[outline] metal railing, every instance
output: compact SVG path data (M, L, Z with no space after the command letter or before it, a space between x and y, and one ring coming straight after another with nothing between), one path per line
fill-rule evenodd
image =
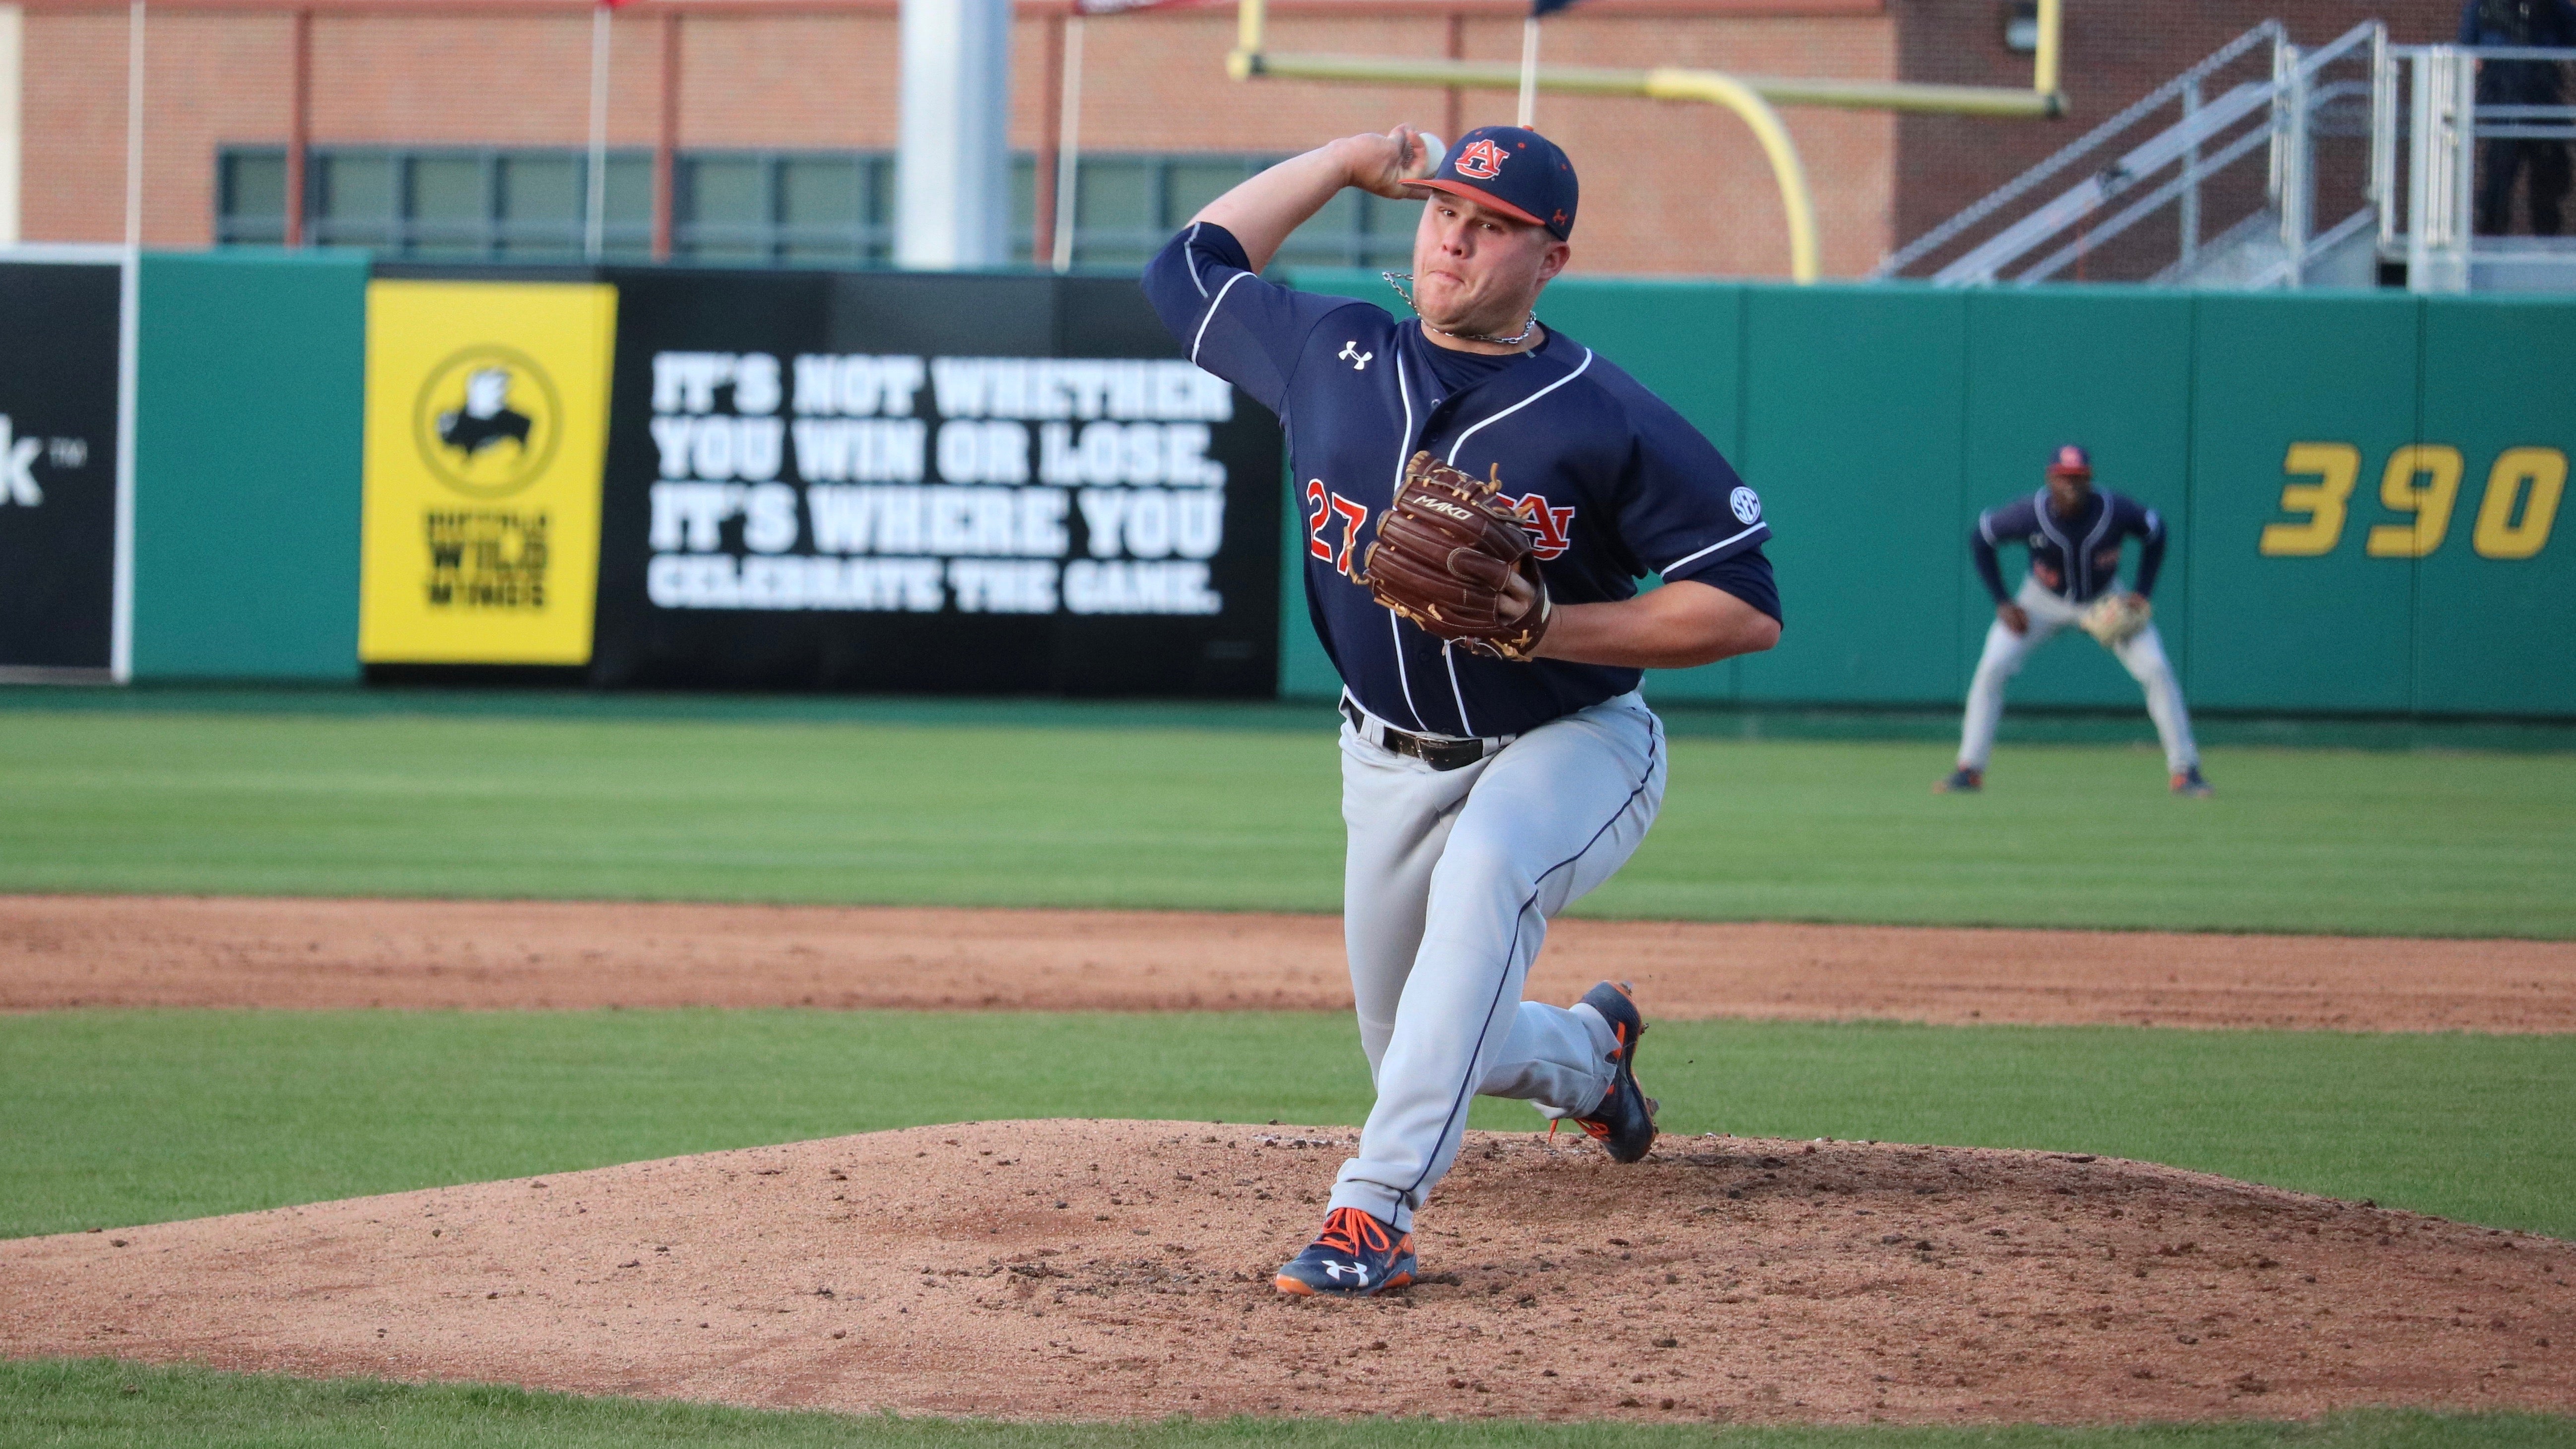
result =
M2400 147L2405 151L2402 207L2392 201L2381 209L2377 252L2383 261L2404 264L2408 288L2418 292L2456 292L2486 287L2576 289L2576 240L2479 235L2476 216L2481 142L2576 142L2576 105L2478 101L2477 76L2482 63L2564 63L2576 61L2576 49L2435 46L2389 47L2375 85L2372 147L2375 164L2385 164L2394 184Z
M2370 286L2396 266L2419 292L2508 286L2576 289L2576 241L2479 234L2480 161L2495 164L2490 143L2576 144L2576 105L2476 99L2480 64L2576 62L2576 51L2520 47L2392 46L2374 20L2311 50L2295 46L2276 22L2257 26L2044 161L1888 257L1871 275L1892 278L1955 250L1930 279L1951 286L2024 285L2058 279L2148 218L2171 208L2180 221L2172 260L2148 280L2171 284L2293 288L2324 281ZM2320 138L2358 138L2366 144L2357 208L2320 226L2320 175L2351 177L2350 165L2320 167ZM2264 151L2262 203L2207 235L2205 187ZM2232 81L2222 73L2269 43L2269 75ZM2246 199L2248 186L2235 182L2221 193ZM2486 199L2490 212L2509 199L2500 190Z
M2262 227L2237 219L2220 233L2239 285L2301 285L2312 262L2369 226L2381 180L2375 173L2364 191L2364 207L2319 233L2314 147L2320 111L2372 92L2369 80L2329 78L2329 68L2369 62L2375 74L2386 46L2384 25L2369 21L2310 51L2291 45L2278 23L2259 25L2061 152L1889 259L1876 275L1892 277L2082 162L2099 160L2118 141L2128 148L1937 269L1931 280L1948 286L2025 285L2051 280L2152 215L2174 206L2180 221L2174 262L2154 275L2160 281L2190 280L2221 253L2203 241L2205 185L2260 149L2267 155ZM2268 77L2231 84L2211 98L2212 79L2268 41L2271 48ZM2179 118L2138 140L2142 123L2178 101Z
M2202 86L2206 79L2264 43L2286 44L2287 34L2279 22L2266 20L2020 175L1891 255L1869 274L1871 281L1892 278L1949 243L2165 107L2181 100L2186 115L2200 107Z

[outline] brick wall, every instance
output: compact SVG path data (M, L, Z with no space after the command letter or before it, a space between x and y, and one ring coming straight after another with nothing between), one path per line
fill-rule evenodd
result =
M2323 40L2365 13L2385 16L2406 42L2447 36L2457 10L2447 1L2067 0L2069 119L2046 123L1791 108L1784 112L1815 190L1827 273L1851 276L2267 14L2282 15L2300 41ZM585 137L589 20L579 15L443 17L325 13L313 25L316 143L578 145ZM1711 106L1542 95L1538 121L1574 155L1587 180L1575 265L1590 272L1776 275L1786 270L1785 229L1769 168L1739 122ZM2002 46L2005 0L1746 1L1674 13L1582 7L1548 23L1545 59L1572 64L1705 66L1743 72L2027 85L2030 60ZM1444 128L1453 104L1441 90L1227 81L1221 67L1235 21L1224 8L1099 19L1089 23L1082 142L1096 151L1289 151L1403 120ZM680 105L683 147L892 148L897 118L896 19L884 8L842 16L692 16L683 23ZM290 22L282 15L155 10L149 40L145 236L155 246L204 246L213 234L215 153L222 144L281 144L288 124ZM24 235L36 240L113 240L121 233L125 28L121 12L36 10L26 16ZM1355 3L1350 18L1292 9L1272 21L1273 49L1438 56L1452 45L1453 20L1439 12ZM655 135L663 28L659 17L628 11L617 21L611 116L614 144L647 145ZM1047 19L1030 17L1014 31L1012 141L1035 149L1044 127ZM1490 4L1454 22L1458 52L1474 59L1517 58L1519 23ZM1454 103L1458 123L1511 120L1509 92L1467 92Z
M587 133L588 19L577 15L444 17L323 13L312 28L315 143L579 145ZM1539 122L1576 157L1588 180L1576 265L1590 271L1776 274L1786 268L1785 232L1769 168L1739 122L1707 106L1543 96ZM1235 21L1219 10L1097 19L1088 25L1082 141L1092 151L1289 151L1407 120L1439 129L1451 121L1443 90L1230 82L1222 69ZM892 148L897 124L896 19L884 10L837 16L691 16L682 24L681 143L685 147ZM216 152L225 144L282 144L288 127L290 23L283 15L155 11L148 34L145 236L153 246L204 246L214 233ZM122 13L38 11L27 17L26 233L31 239L107 241L122 234L125 27ZM1577 11L1549 25L1547 59L1566 63L1730 66L1739 70L1884 78L1894 75L1897 33L1885 15L1836 0L1809 16L1795 0L1737 6L1745 14L1666 16ZM1895 124L1885 116L1815 111L1791 119L1816 189L1828 271L1857 273L1886 249L1893 212ZM1290 11L1272 22L1274 49L1439 56L1451 45L1451 20L1437 11L1333 17ZM648 145L655 134L663 27L656 17L628 12L616 22L610 122L613 145ZM1034 150L1044 132L1047 19L1025 18L1014 29L1012 142ZM1461 54L1516 59L1520 26L1489 7L1457 27ZM1512 119L1510 93L1466 92L1455 109L1465 126Z

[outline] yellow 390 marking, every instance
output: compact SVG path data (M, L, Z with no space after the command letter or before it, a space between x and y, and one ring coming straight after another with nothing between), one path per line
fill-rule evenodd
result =
M2347 515L2348 501L2359 476L2361 460L2358 449L2347 443L2297 442L2289 447L2283 469L2289 475L2316 477L2316 483L2288 483L2283 488L2279 505L2284 513L2306 515L2301 521L2269 523L2261 531L2259 550L2265 556L2321 556L2331 551L2339 540Z
M2475 553L2486 558L2515 560L2532 558L2546 544L2563 491L2569 467L2566 455L2555 448L2517 446L2501 454L2491 470L2473 532Z
M2301 441L2287 448L2279 509L2287 517L2262 525L2258 551L2268 557L2319 557L2333 552L2341 541L2364 458L2348 443ZM2568 475L2567 453L2547 446L2518 446L2503 450L2490 467L2477 512L2471 543L2480 558L2523 561L2539 554L2548 542ZM2408 521L2371 525L2363 548L2372 558L2415 559L2433 555L2445 542L2467 466L2460 449L2442 443L2415 443L2393 449L2382 472L2378 503Z
M2382 524L2371 527L2365 543L2368 556L2386 558L2418 558L2431 554L2443 542L2457 495L2464 464L2460 450L2440 443L2403 446L2392 452L2381 481L2380 502L2392 512L2414 515L2412 524Z

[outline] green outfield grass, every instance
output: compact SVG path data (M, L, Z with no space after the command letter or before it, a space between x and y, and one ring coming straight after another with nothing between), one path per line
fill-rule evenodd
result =
M508 1387L408 1385L369 1380L317 1381L86 1361L0 1362L0 1418L18 1449L126 1449L137 1444L183 1444L198 1449L627 1449L631 1446L685 1445L697 1449L1171 1449L1258 1444L1314 1449L1662 1449L1704 1444L1733 1449L2528 1449L2567 1444L2576 1422L2562 1416L2366 1411L2305 1423L2256 1422L2111 1428L1983 1427L1729 1428L1366 1420L1168 1420L1122 1424L1024 1424L743 1409L532 1392Z
M1156 727L1151 711L1124 711L1081 729L988 723L1008 713L916 721L141 712L0 710L0 890L623 898L1332 911L1338 907L1340 846L1334 745L1326 729ZM2576 754L2375 753L2237 748L2210 752L2218 800L2170 799L2153 753L2119 745L2028 746L2006 752L1981 798L1931 797L1948 752L1933 742L1778 742L1677 738L1665 815L1631 867L1577 911L1618 916L2576 937Z
M1370 1100L1352 1025L1342 1016L1288 1012L1191 1015L721 1011L518 1013L153 1011L64 1011L0 1019L0 1237L115 1226L927 1123L1026 1117L1103 1117L1356 1125ZM1708 1022L1658 1023L1642 1064L1669 1131L2049 1148L2137 1158L2484 1223L2576 1236L2576 1038ZM1476 1125L1534 1131L1539 1120L1521 1104L1481 1101Z

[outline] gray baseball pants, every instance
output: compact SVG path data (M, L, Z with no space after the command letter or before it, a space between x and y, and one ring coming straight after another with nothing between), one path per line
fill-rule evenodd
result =
M1370 742L1346 723L1341 736L1346 834L1345 932L1360 1034L1377 1093L1357 1151L1340 1169L1330 1206L1356 1206L1409 1232L1414 1212L1455 1160L1474 1095L1524 1099L1552 1118L1595 1109L1611 1082L1614 1036L1597 1011L1522 1001L1523 984L1553 916L1613 875L1642 841L1659 808L1667 776L1661 724L1633 692L1540 726L1477 763L1444 772Z
M1982 772L1989 762L2002 712L2006 685L2022 668L2030 652L2081 618L2083 609L2027 577L2014 599L2028 614L2029 630L2017 635L1998 620L1991 623L1964 710L1959 765ZM2178 774L2199 763L2184 697L2152 621L2111 651L2141 687L2172 773Z

